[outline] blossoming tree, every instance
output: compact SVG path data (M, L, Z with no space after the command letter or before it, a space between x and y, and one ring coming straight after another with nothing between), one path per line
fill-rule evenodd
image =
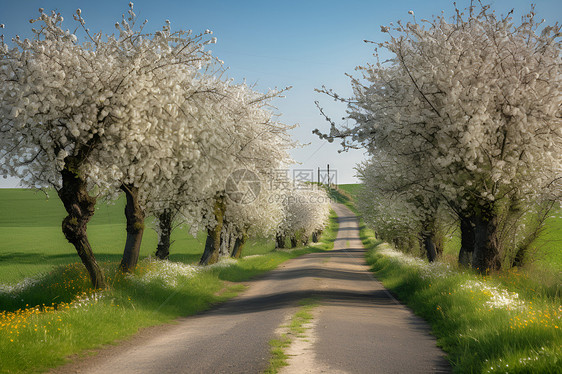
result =
M240 217L229 213L228 225L224 226L225 215L230 205L238 203L232 200L226 188L227 179L238 170L244 170L257 176L257 181L240 180L242 190L247 188L246 183L263 183L267 175L280 166L286 166L290 161L288 150L294 147L296 143L291 139L288 130L293 128L277 121L271 109L271 100L280 96L283 91L270 91L264 94L258 92L244 84L240 85L229 85L224 105L231 105L234 109L226 112L230 118L222 120L225 125L222 134L227 143L226 147L217 148L218 161L215 168L217 180L223 183L215 186L214 196L211 209L206 209L210 224L207 224L208 234L205 250L200 261L201 264L211 264L217 261L220 256L221 236L227 232L236 228L235 237L243 237L249 223L258 224L252 217L260 217L264 212L249 212L253 209L270 209L274 212L274 206L267 208L261 203L252 204L243 208L231 207L231 212L240 211Z
M400 248L408 251L418 247L427 257L430 262L435 261L442 252L443 248L442 229L440 231L443 202L435 189L429 190L425 189L425 183L419 182L427 180L427 171L422 168L411 168L411 163L403 161L399 158L388 159L385 153L373 151L371 159L356 166L357 174L364 187L359 194L358 208L365 219L375 227L381 239L390 241ZM403 170L404 166L412 169Z
M131 213L131 191L138 186L138 178L145 178L157 168L158 161L168 157L162 143L158 143L153 135L169 121L174 122L179 114L189 116L190 102L188 93L199 68L211 59L202 47L215 39L203 40L207 33L193 36L186 31L171 32L168 23L160 33L142 34L142 27L134 32L134 15L131 2L128 17L116 25L120 32L119 36L89 33L79 9L74 18L82 27L87 40L80 43L76 35L62 28L63 17L57 13L46 14L41 8L39 17L30 22L41 25L34 29L34 40L15 38L11 49L2 39L0 54L0 78L2 85L0 96L0 117L2 173L20 177L25 185L36 187L54 186L68 213L63 222L63 231L68 241L73 244L89 273L94 287L105 287L103 274L96 261L87 237L86 227L95 210L96 198L91 194L96 186L109 191L112 184L129 191L127 211ZM128 214L128 246L142 229L139 218L130 219ZM152 156L146 158L140 157L148 153Z
M460 225L473 234L464 250L472 252L472 266L481 270L497 268L501 243L498 230L500 212L521 201L532 201L546 195L560 196L556 182L562 177L562 125L560 85L560 25L547 25L537 20L533 10L524 16L520 24L515 25L510 14L500 18L486 6L471 7L464 14L460 9L450 22L442 15L418 23L412 11L412 21L380 28L390 36L387 42L374 44L395 56L387 64L378 62L357 68L363 74L362 78L351 78L354 94L348 106L349 117L357 124L350 128L339 128L333 123L329 134L320 134L327 139L344 138L344 146L354 145L387 153L391 159L395 156L431 171L423 183L426 190L435 189L467 225ZM345 101L335 93L324 89L327 94Z
M277 231L277 246L284 249L286 237L290 239L292 247L296 247L300 242L306 245L313 234L317 236L318 232L322 231L326 225L329 217L330 209L330 200L325 190L315 185L303 185L296 183L292 183L292 188L285 189L277 192L283 205L284 213L284 218Z

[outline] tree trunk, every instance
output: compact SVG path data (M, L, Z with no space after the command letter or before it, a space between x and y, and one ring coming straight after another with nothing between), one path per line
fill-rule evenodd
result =
M248 238L248 234L243 234L242 237L237 237L234 246L231 257L236 258L240 258L243 248Z
M321 231L319 230L314 230L312 234L312 242L315 243L319 242L319 238L321 234Z
M102 289L107 287L103 272L96 261L90 244L87 237L87 224L93 215L95 211L96 198L88 194L86 182L77 174L78 166L80 160L69 155L65 160L65 166L61 173L62 177L62 188L58 191L58 195L63 203L68 215L62 222L62 230L66 238L75 248L82 262L88 271L92 285L96 289Z
M472 262L472 259L475 245L474 228L473 224L469 218L465 217L461 217L460 221L461 239L461 247L459 253L459 257L458 261L461 266L469 267Z
M133 272L138 261L144 228L144 221L145 215L144 210L140 207L138 199L139 189L131 185L122 185L121 188L125 193L127 202L126 201L125 213L127 224L127 237L122 260L119 269L124 272Z
M171 236L173 219L173 215L171 209L166 209L158 216L159 224L159 240L156 251L155 256L159 259L164 260L168 259L170 254L169 250L171 245Z
M425 252L429 262L434 262L441 255L442 251L442 241L439 237L437 231L436 218L431 218L424 222L421 235L422 241L421 245L424 251Z
M221 234L221 241L219 254L219 258L232 256L231 255L237 236L233 232L233 226L228 224L226 220L223 223L223 228Z
M434 235L430 232L423 232L422 235L422 242L425 253L429 262L433 262L437 259L438 253L433 237Z
M291 248L293 248L297 247L298 243L298 241L295 235L291 236L290 240L291 244Z
M277 234L276 237L276 247L281 249L285 248L285 242L286 240L285 235L281 234Z
M200 260L200 265L209 265L218 262L219 258L220 249L221 241L221 233L224 219L224 215L226 207L223 197L218 197L215 202L214 213L217 223L214 228L208 230L208 234L207 238L204 252Z
M499 245L497 229L498 220L497 216L493 213L493 207L486 207L486 209L475 215L474 222L475 223L474 230L474 249L472 261L472 267L482 273L486 273L491 270L495 270L499 268L498 253L499 255Z

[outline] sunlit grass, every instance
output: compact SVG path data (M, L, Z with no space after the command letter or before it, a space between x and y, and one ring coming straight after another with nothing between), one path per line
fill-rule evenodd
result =
M558 373L562 356L562 336L560 332L562 313L561 301L558 294L545 291L533 292L535 284L518 271L484 276L443 263L429 264L423 260L409 257L370 237L364 229L361 236L369 250L367 258L376 276L404 302L430 323L439 343L448 354L455 372L468 373L522 372L527 373Z
M545 235L541 239L545 244L537 254L537 261L524 267L482 276L467 270L459 270L456 264L460 239L457 231L447 239L443 263L429 264L424 260L406 256L374 238L374 232L362 226L361 237L368 250L367 259L377 277L415 311L430 323L439 343L449 355L454 371L461 373L558 373L562 359L562 316L560 271L562 252L550 250L559 247L562 230L562 217L558 211L549 218ZM346 205L354 204L352 199Z
M234 296L245 288L241 282L273 269L285 260L307 253L331 249L337 233L337 222L333 213L329 224L320 243L285 251L275 251L271 244L263 240L246 248L240 260L228 259L212 266L202 267L189 263L155 260L147 258L140 261L134 275L124 275L117 270L118 263L111 261L101 263L111 288L104 291L94 291L91 287L84 267L78 263L57 266L48 273L13 284L0 286L0 332L1 372L24 373L39 371L62 364L68 356L125 338L135 333L141 328L169 322L180 316L192 315Z

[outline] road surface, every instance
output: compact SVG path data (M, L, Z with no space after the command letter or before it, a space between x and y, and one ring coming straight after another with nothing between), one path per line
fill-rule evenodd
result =
M286 262L277 269L249 283L249 288L239 296L210 311L195 316L179 319L177 324L155 327L143 330L136 336L118 345L102 349L94 356L87 357L57 369L54 373L136 373L262 373L268 366L270 356L268 341L276 337L276 332L298 309L297 301L312 297L319 299L319 306L313 310L314 317L306 339L302 339L287 351L291 356L288 367L282 368L284 373L448 373L450 368L426 323L397 301L372 275L364 261L364 249L359 239L357 218L349 209L338 203L334 208L339 218L340 227L333 251L306 255Z

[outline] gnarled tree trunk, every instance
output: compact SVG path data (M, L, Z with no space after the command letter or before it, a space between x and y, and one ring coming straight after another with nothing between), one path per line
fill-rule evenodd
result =
M121 189L125 192L126 200L125 214L127 222L127 237L122 260L119 269L124 272L133 272L138 261L144 228L144 223L145 215L144 211L140 206L138 199L139 189L132 185L128 185L122 184Z
M433 236L431 232L423 232L422 235L422 242L424 250L426 254L426 256L429 262L433 262L437 259L438 253Z
M173 220L173 215L171 209L166 209L158 216L159 224L159 240L156 251L155 256L159 259L165 260L169 258L171 242L171 236Z
M473 224L469 218L465 217L461 217L460 221L461 241L461 247L459 253L459 257L458 261L461 266L469 267L472 262L473 255L475 242L474 232L474 228Z
M234 246L231 256L233 258L240 258L243 248L248 238L248 235L244 233L241 237L237 237Z
M491 270L495 270L499 268L499 261L498 257L499 251L499 244L497 228L498 222L498 217L494 214L493 205L481 210L474 217L474 249L472 261L472 267L482 273L486 273Z
M217 197L215 201L214 213L217 223L212 229L208 229L208 234L205 247L204 252L200 260L200 265L208 265L216 263L219 259L221 240L221 233L224 219L224 215L226 207L223 197Z
M286 240L285 235L281 234L278 233L276 236L275 241L276 239L276 247L281 249L285 248L285 242Z
M102 289L107 287L103 272L97 263L90 244L87 237L87 224L93 215L95 211L96 198L89 195L86 183L77 173L80 159L72 156L65 157L65 168L61 171L62 179L62 188L58 191L58 195L63 203L68 215L62 222L62 230L66 238L75 248L81 260L88 272L92 285L96 289Z
M421 233L422 245L427 257L429 262L433 262L441 255L442 251L441 241L438 236L435 218L426 221L424 225Z
M219 253L219 258L230 257L236 242L237 234L234 230L233 225L229 224L225 219L223 223L223 228L221 234L221 241Z
M315 243L319 242L319 238L322 232L321 230L314 230L312 234L312 242Z

